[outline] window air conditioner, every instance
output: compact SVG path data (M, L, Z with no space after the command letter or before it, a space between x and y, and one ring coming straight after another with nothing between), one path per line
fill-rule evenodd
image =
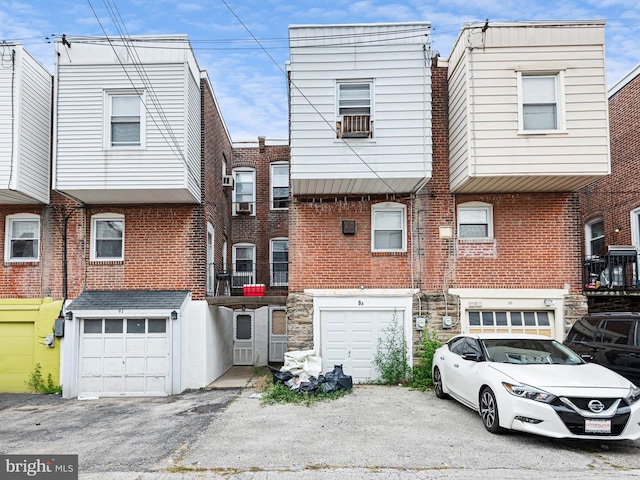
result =
M223 187L233 187L233 176L231 175L223 175L222 180Z
M337 128L339 136L343 138L366 138L371 137L371 115L342 115L342 122L338 122Z
M236 209L236 213L241 214L251 214L252 206L251 202L241 202L237 204Z

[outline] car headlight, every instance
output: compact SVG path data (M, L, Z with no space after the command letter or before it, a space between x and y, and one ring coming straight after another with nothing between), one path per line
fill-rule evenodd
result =
M626 398L629 404L632 404L640 400L640 387L636 387L635 385L632 385Z
M502 384L509 393L517 397L524 398L545 403L550 403L554 401L556 397L552 394L528 385L518 384L514 384L503 382Z

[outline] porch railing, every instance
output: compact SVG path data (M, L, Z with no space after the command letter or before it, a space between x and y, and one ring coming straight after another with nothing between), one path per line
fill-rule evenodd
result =
M221 265L208 264L208 277L210 278L207 288L207 294L213 296L245 296L245 286L265 285L265 295L286 295L288 292L288 264L284 263L274 263L263 265L258 265L246 262L230 264L224 270Z
M585 293L594 292L635 292L640 293L640 280L638 266L638 254L634 247L616 247L610 246L607 254L586 257L584 262L583 271L583 285Z

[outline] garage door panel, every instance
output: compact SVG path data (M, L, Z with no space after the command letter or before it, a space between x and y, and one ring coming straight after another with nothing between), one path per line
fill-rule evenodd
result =
M124 373L124 369L123 362L122 358L117 357L115 358L103 358L102 372L106 375L121 375Z
M145 354L146 349L146 338L127 337L125 342L127 355Z
M109 354L123 354L123 339L120 337L115 338L109 337L105 337L103 345L104 353Z
M86 357L86 356L81 359L81 369L84 374L88 376L99 375L103 372L103 361L102 357Z
M158 338L150 337L147 342L147 355L159 355L166 354L167 350L167 343L166 338Z
M104 376L100 379L102 380L100 389L94 390L97 392L122 392L124 387L123 382L123 377L119 375L114 377Z
M144 375L146 370L147 363L145 357L127 357L125 361L125 373L127 376L134 375Z

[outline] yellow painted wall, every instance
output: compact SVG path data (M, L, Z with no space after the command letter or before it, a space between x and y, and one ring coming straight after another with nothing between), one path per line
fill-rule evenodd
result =
M26 382L38 363L41 367L41 374L45 384L50 373L55 385L60 385L60 339L54 338L54 348L49 348L44 344L45 336L49 334L53 334L54 322L59 315L62 307L62 300L55 301L49 297L42 299L0 299L0 392L24 392L29 391Z

